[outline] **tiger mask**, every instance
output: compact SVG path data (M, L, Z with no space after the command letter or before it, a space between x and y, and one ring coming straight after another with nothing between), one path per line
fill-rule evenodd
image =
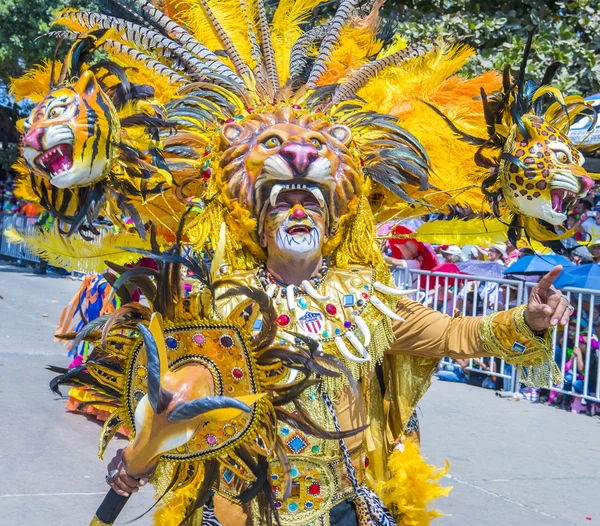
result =
M515 125L504 150L510 155L500 162L499 172L504 196L510 208L519 214L543 220L553 225L560 225L565 221L569 210L576 200L585 196L594 184L583 167L584 157L564 134L539 116L527 115L522 118L530 139L521 136Z
M22 153L28 167L33 174L50 180L51 184L58 188L70 188L90 185L106 177L117 154L115 146L119 143L120 127L117 111L107 95L101 88L92 72L86 70L75 84L60 87L50 92L32 111L23 124Z
M327 231L331 235L337 229L339 218L348 212L348 205L354 197L361 194L363 178L348 148L352 141L352 132L348 127L323 120L308 114L297 116L294 109L285 107L271 113L253 115L241 123L235 121L224 124L220 134L226 145L220 161L222 182L225 186L228 198L239 201L243 206L252 211L260 227L269 204L274 205L280 193L294 189L311 192L328 215Z

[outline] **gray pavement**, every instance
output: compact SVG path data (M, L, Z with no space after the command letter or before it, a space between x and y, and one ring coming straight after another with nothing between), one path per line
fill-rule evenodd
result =
M438 526L469 526L528 525L533 526L592 525L600 520L600 419L573 414L525 401L516 402L497 398L490 391L456 384L435 381L420 406L423 452L433 464L441 466L446 458L452 467L443 484L455 486L449 497L438 500L437 507L449 515L434 522ZM62 278L36 276L30 272L0 263L0 416L3 424L0 428L0 526L86 526L107 489L104 479L106 461L97 459L97 440L100 429L98 422L64 411L64 402L52 394L47 386L52 374L44 369L47 364L66 365L68 361L63 346L51 338L63 307L78 288L81 282ZM127 504L121 525L142 513L152 504L152 491L147 486ZM116 440L107 453L107 460L117 447L123 447L125 440ZM145 517L134 523L140 526L150 525L149 517Z

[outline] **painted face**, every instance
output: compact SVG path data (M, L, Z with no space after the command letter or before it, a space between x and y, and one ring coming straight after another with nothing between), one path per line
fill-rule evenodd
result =
M261 233L261 245L266 248L269 255L278 255L289 258L299 257L308 258L321 255L323 244L327 241L326 226L326 212L313 194L308 191L286 191L279 193L274 206L269 206Z
M567 137L540 117L528 115L522 119L532 138L528 141L517 132L513 147L508 153L518 159L519 163L505 163L505 170L501 168L503 192L508 204L513 211L522 215L544 220L554 225L562 224L566 220L567 214L577 199L584 197L594 184L583 167L584 159Z
M91 185L105 177L110 169L119 135L119 123L116 111L111 101L102 90L91 72L85 72L76 84L59 88L53 91L39 104L34 108L23 124L22 152L29 169L36 175L49 179L52 185L59 188L68 188Z

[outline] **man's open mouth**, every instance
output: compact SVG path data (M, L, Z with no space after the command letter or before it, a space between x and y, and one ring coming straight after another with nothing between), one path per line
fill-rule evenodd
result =
M35 162L53 176L53 177L69 170L73 164L73 149L71 145L67 144L59 144L48 149L36 157Z
M286 233L290 235L306 235L310 234L313 229L313 227L306 225L302 224L300 225L294 225L290 227L286 230Z
M572 191L559 188L555 188L551 190L551 198L552 206L553 210L559 213L564 213L568 211L575 203L579 195L579 194Z

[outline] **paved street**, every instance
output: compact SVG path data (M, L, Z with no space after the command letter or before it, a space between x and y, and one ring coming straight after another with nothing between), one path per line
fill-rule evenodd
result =
M447 457L452 469L444 483L455 486L449 497L438 501L438 508L450 515L432 523L438 526L475 526L518 525L539 526L592 525L600 522L600 419L575 415L541 405L495 398L493 391L435 381L420 406L424 455L433 463L441 466ZM88 524L107 487L104 482L105 462L97 460L97 439L101 428L96 422L64 411L64 402L53 395L47 386L52 374L44 369L47 364L66 365L68 361L63 347L52 336L63 307L81 283L51 276L37 276L28 271L0 263L0 413L3 425L0 429L0 526L83 526ZM121 525L143 513L152 502L152 490L146 488L128 502ZM107 456L124 445L125 441L115 441ZM142 526L151 524L147 516L134 523Z

